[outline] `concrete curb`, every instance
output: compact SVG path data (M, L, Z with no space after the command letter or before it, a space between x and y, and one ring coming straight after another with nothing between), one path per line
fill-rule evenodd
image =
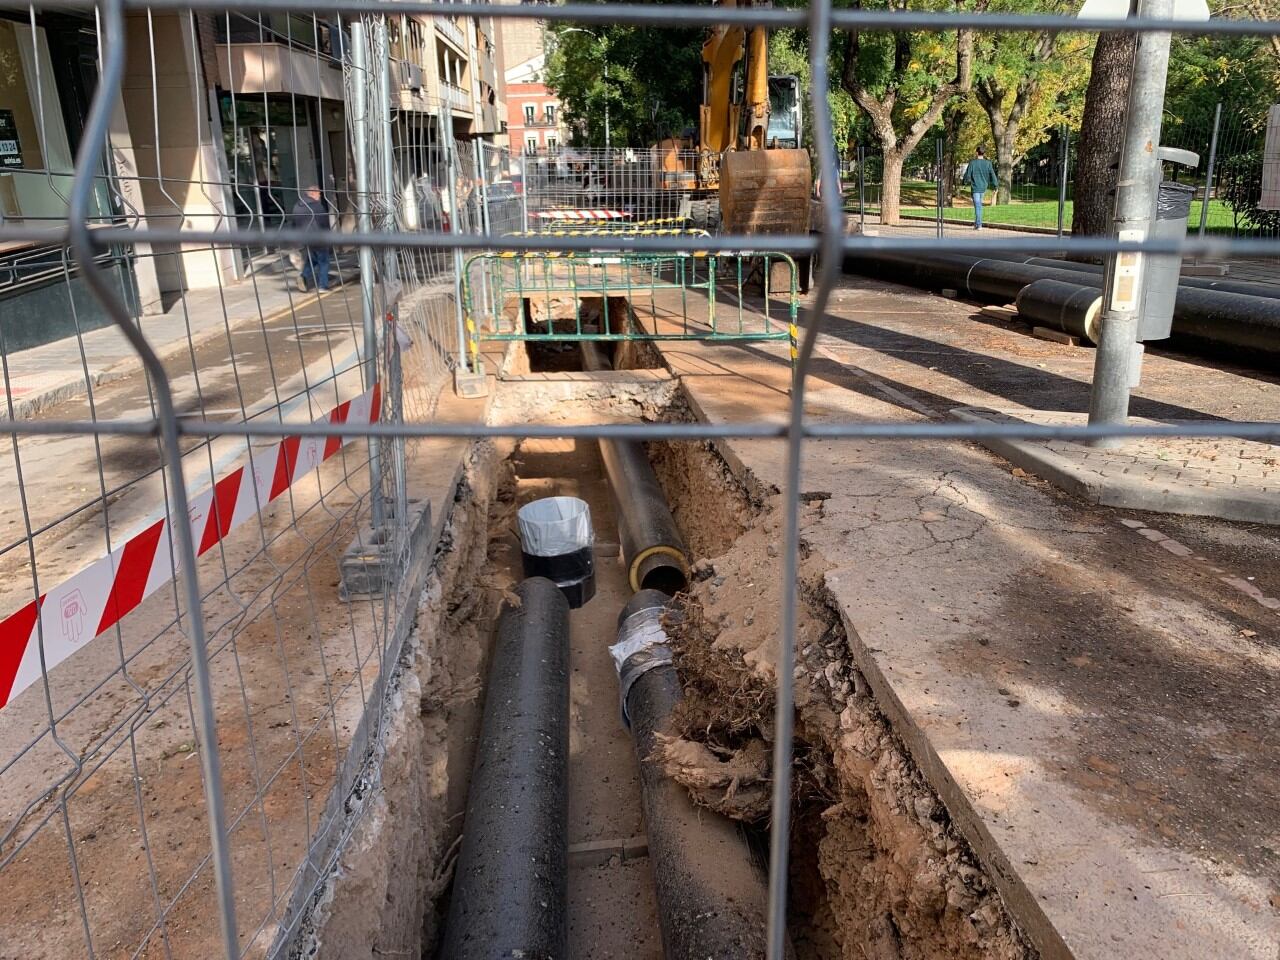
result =
M255 314L229 319L224 327L211 329L187 339L178 340L161 347L153 347L159 359L165 363L184 351L198 349L217 338L256 320L264 324L271 322L286 314L311 306L319 300L319 294L313 292L305 295L285 306L265 315ZM31 420L58 403L88 395L89 388L84 377L70 377L42 391L37 395L14 402L14 420ZM123 379L143 369L141 357L131 356L119 360L92 375L92 386L96 387ZM0 422L7 421L8 417L0 416Z
M1259 493L1217 493L1185 484L1160 484L1136 480L1122 476L1103 478L1092 472L1082 470L1073 462L1034 441L988 438L977 442L1011 463L1081 499L1104 506L1150 512L1209 517L1280 526L1280 498ZM968 423L989 423L996 412L970 406L950 410L951 418Z

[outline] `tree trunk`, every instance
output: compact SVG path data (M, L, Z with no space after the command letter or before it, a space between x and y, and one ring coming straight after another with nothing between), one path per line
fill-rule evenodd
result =
M884 149L883 159L882 188L880 207L880 224L885 225L897 225L900 220L900 201L901 183L905 152L899 149Z
M957 145L964 121L964 112L958 108L952 108L944 123L944 156L943 187L944 205L949 207L954 205L957 188L956 174L958 165Z
M1117 173L1113 167L1122 141L1130 75L1135 45L1134 36L1126 34L1106 33L1099 35L1092 62L1092 70L1087 90L1074 178L1072 233L1078 236L1099 236L1109 233L1114 209L1114 191Z
M1004 128L1001 136L995 141L996 167L998 182L997 203L1001 205L1011 203L1011 183L1014 161L1014 147L1017 134L1017 124L1009 123Z

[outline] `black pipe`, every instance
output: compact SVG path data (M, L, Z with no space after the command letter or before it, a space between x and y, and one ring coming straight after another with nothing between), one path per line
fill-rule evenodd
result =
M1183 276L1179 278L1180 286L1234 293L1242 295L1280 299L1280 284L1272 284L1224 278ZM1102 265L1041 257L1020 258L1015 262L1043 266L1055 269L1067 269L1101 276L1103 272Z
M490 670L480 738L472 772L463 834L440 957L450 960L493 960L498 957L563 958L567 952L567 831L569 606L554 582L541 577L524 580L515 589L520 605L506 605L500 615Z
M1016 303L1019 316L1029 323L1087 339L1096 344L1098 336L1097 326L1101 310L1101 288L1083 286L1051 279L1040 279L1028 284L1017 294Z
M599 447L617 507L620 544L632 591L654 588L673 595L687 587L689 571L688 554L655 473L641 442L599 439ZM600 343L582 340L581 347L584 369L590 371L611 370L613 365Z
M620 615L619 642L643 634L654 641L650 647L632 653L618 669L625 715L629 720L641 773L642 796L649 857L654 873L665 960L703 960L710 957L752 960L766 956L767 885L764 872L739 823L695 805L684 788L667 776L655 756L659 735L672 735L671 713L681 698L682 690L661 623L662 612L671 599L657 590L645 590L635 594Z
M653 587L672 596L687 587L689 572L688 553L642 443L638 441L601 439L599 445L607 476L615 497L620 543L631 589L636 591Z
M913 254L873 253L846 257L844 269L931 289L951 288L970 299L999 304L1014 302L1023 288L1040 279L1050 279L1083 288L1101 289L1102 276L1085 271L955 254L925 256ZM1180 285L1175 305L1172 343L1185 349L1223 355L1248 362L1259 354L1280 355L1280 300Z

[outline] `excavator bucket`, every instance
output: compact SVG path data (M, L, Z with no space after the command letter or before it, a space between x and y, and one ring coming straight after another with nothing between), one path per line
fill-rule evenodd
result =
M763 149L726 152L721 163L719 195L723 232L734 234L773 233L808 234L810 227L810 199L812 180L809 155L805 149Z

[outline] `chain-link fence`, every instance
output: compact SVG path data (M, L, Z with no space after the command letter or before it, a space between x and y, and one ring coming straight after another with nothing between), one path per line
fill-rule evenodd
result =
M645 147L593 148L562 147L548 151L528 151L518 157L530 228L549 229L587 222L623 222L646 225L718 230L720 219L718 194L719 158L687 148L665 144Z
M285 952L365 809L388 713L386 694L410 623L423 568L404 485L426 438L508 436L785 439L784 534L774 583L780 584L772 813L769 957L785 956L801 453L806 439L1080 438L1185 434L1275 439L1280 424L1209 422L1137 428L806 420L805 377L843 252L957 250L959 241L838 235L705 238L711 253L763 247L798 256L821 254L820 281L806 313L788 422L461 426L433 417L438 389L462 348L460 305L451 296L464 250L592 251L596 237L503 237L519 200L523 233L535 214L619 210L632 222L686 217L700 175L622 150L597 159L514 158L460 141L450 109L395 110L388 94L393 21L407 5L371 2L326 19L294 1L176 5L107 0L94 8L32 6L0 20L0 48L21 70L20 110L7 108L6 163L0 236L9 293L0 345L9 416L0 633L0 884L7 894L4 951L15 955L250 956ZM469 8L475 14L661 27L759 23L809 29L814 126L828 226L841 222L826 72L832 30L1107 29L1114 23L1047 16L838 9L820 1L806 8L524 5ZM1266 239L1219 245L1019 237L966 242L965 251L1111 255L1231 250L1274 257L1280 249ZM688 236L611 237L627 251L683 252ZM912 181L938 181L937 145L903 160ZM48 316L68 316L71 336L53 339L37 326ZM1234 22L1194 28L1278 33L1277 25ZM1187 23L1141 20L1131 27L1187 30Z
M1193 151L1200 159L1194 168L1166 160L1166 178L1195 186L1188 228L1199 235L1256 238L1275 237L1280 228L1275 212L1260 209L1266 130L1256 119L1260 105L1221 105L1213 114L1166 118L1162 146ZM1071 231L1075 191L1075 154L1080 134L1064 126L1051 130L1044 141L1017 158L1001 177L1001 188L984 196L984 222L987 226L1061 235ZM926 134L902 160L897 209L902 222L925 229L931 221L939 233L973 227L974 217L971 192L963 183L964 170L971 157L959 154L960 145L940 128ZM865 223L879 222L884 205L885 152L874 145L855 146L855 159L849 162L844 177L847 209Z
M427 422L459 356L457 278L453 251L405 247L371 250L351 242L376 231L483 233L487 225L475 143L455 138L447 108L393 109L385 21L331 23L313 15L113 11L108 20L30 9L0 20L0 55L10 55L23 83L3 183L3 318L0 345L11 441L0 455L7 536L0 548L0 727L0 885L16 904L0 952L7 955L213 956L234 933L234 952L261 956L296 926L308 897L351 828L348 800L367 780L381 729L386 682L414 618L422 547L405 487L421 442L299 437L295 425ZM75 207L73 153L93 137L66 104L102 85L119 92L106 153L82 167L89 203ZM225 424L278 425L278 438L214 435L180 440L97 432L104 420L147 416ZM217 232L214 242L110 243L85 262L65 238L74 209L90 229L161 227ZM80 88L61 73L62 31L78 31L93 48ZM236 864L236 928L229 928L219 871ZM33 433L56 419L86 420L89 432L46 436ZM266 68L287 57L293 89L275 92ZM281 230L337 231L316 243L281 239ZM97 46L130 52L126 63L98 59ZM232 229L255 239L228 244Z

